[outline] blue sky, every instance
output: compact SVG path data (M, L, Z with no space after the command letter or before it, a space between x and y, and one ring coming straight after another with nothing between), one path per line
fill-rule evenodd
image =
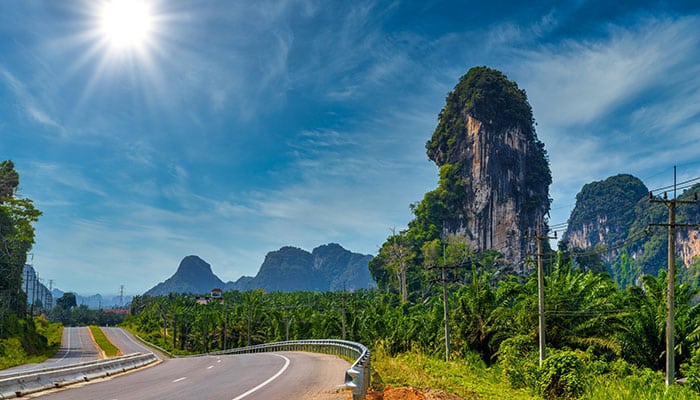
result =
M537 133L548 151L553 175L551 224L566 222L582 184L620 173L632 173L653 189L672 182L673 164L678 166L679 179L700 176L700 6L697 2L629 1L524 2L500 0L484 2L434 1L227 1L147 0L153 24L143 42L133 46L115 46L99 27L104 0L0 0L0 159L13 159L21 176L20 196L32 198L44 214L37 224L33 263L43 280L54 279L54 287L86 294L118 292L121 284L129 294L139 294L171 275L183 257L194 253L210 263L224 281L256 273L267 252L289 244L309 250L333 241L356 253L374 254L393 228L402 229L412 218L408 206L436 187L438 169L426 158L424 145L433 132L446 95L470 67L484 65L501 70L527 92L537 124Z

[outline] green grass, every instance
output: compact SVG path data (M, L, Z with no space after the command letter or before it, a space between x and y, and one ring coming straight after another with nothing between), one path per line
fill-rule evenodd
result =
M633 375L622 378L614 376L613 374L607 374L595 377L589 384L588 389L581 399L590 400L604 399L609 400L623 400L634 399L657 400L696 400L700 399L700 394L686 387L676 384L666 388L663 374L659 372L653 372L649 370L642 370Z
M101 329L100 327L94 325L90 325L89 328L95 341L100 349L104 352L105 356L109 358L114 357L120 354L120 352L118 348L112 344Z
M432 388L455 394L465 399L494 399L537 400L542 398L527 389L513 389L497 365L489 367L475 357L471 359L446 362L440 359L417 352L403 353L392 357L380 348L372 352L372 389L381 390L386 386L400 387L409 386L420 388ZM622 376L615 373L601 374L587 377L586 392L579 398L585 400L628 400L632 399L657 400L700 400L700 393L678 384L666 388L663 373L646 369L631 368L630 375Z
M392 357L381 349L377 349L372 354L372 366L373 370L372 385L375 390L381 390L385 386L399 387L404 386L411 386L421 388L432 388L455 394L465 399L501 399L528 400L537 399L526 390L513 390L498 369L486 367L483 362L477 361L458 360L447 362L416 352L400 354Z

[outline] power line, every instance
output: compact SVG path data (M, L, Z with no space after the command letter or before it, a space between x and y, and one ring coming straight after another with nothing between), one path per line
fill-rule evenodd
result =
M671 189L675 188L676 189L681 189L690 187L694 185L689 183L700 181L700 177L696 177L685 181L655 189L650 190L650 192L657 192ZM691 184L684 187L679 187L677 186L682 186L687 184Z
M652 192L649 193L649 201L653 203L664 203L669 209L668 223L650 223L649 226L664 226L668 227L668 261L667 284L667 303L666 308L667 312L666 337L666 386L672 385L675 381L675 344L674 329L675 307L675 231L676 227L690 227L697 228L698 224L681 224L676 222L676 204L697 204L697 192L693 201L679 200L676 197L677 188L676 175L676 166L674 166L673 198L669 200L665 192L662 200L654 197ZM689 183L686 181L681 184ZM700 179L699 177L692 180Z

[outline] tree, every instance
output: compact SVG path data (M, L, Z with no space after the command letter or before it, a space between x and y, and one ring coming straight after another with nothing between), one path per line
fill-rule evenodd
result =
M408 247L404 244L406 240L405 236L407 232L403 231L398 234L394 233L388 240L388 245L386 249L388 256L389 263L396 274L400 290L402 302L408 301L408 295L406 277L406 272L415 255L415 253Z
M56 300L56 306L65 310L71 310L72 308L77 306L76 294L69 292L63 294L60 298Z
M19 176L11 160L0 162L0 305L3 317L8 310L18 317L22 317L26 311L26 297L21 288L23 266L26 262L27 255L34 243L34 230L32 223L36 222L42 213L33 206L32 200L17 197L16 193L19 183Z

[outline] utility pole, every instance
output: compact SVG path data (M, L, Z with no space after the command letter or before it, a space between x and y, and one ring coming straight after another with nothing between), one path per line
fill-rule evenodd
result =
M655 198L652 192L649 192L649 198L651 203L664 203L669 209L669 214L668 223L650 223L649 226L664 226L668 227L668 262L667 285L667 303L666 308L667 312L666 323L666 386L668 387L675 382L675 356L674 352L675 342L674 332L675 306L675 227L682 227L697 228L698 224L686 224L676 223L676 204L697 204L697 193L694 194L694 200L690 201L684 200L678 200L676 197L676 166L674 166L674 188L673 198L669 200L665 191L662 199Z
M449 361L450 355L450 337L449 314L449 306L447 293L446 264L446 249L444 246L443 261L443 265L441 268L441 272L442 290L444 307L445 339L445 351L446 349L445 357L446 361Z
M53 297L52 288L54 280L50 278L49 283L49 292L48 297L49 301L47 303L48 310L51 310L53 307Z
M556 232L553 237L542 235L536 232L534 236L537 241L537 267L538 289L538 325L539 347L539 366L541 367L546 356L545 324L544 305L544 274L542 256L543 258L543 241L551 239L557 239Z
M123 304L124 289L124 285L120 285L120 308L122 308L124 303Z
M446 256L447 250L445 240L443 236L442 243L443 260L442 265L439 265L438 256L433 259L427 269L430 270L437 268L441 269L441 278L430 279L432 283L440 282L442 286L443 308L444 327L445 337L445 360L449 362L451 348L450 341L449 310L449 306L447 290L447 283L446 269L456 267L456 265L447 265L447 260Z

